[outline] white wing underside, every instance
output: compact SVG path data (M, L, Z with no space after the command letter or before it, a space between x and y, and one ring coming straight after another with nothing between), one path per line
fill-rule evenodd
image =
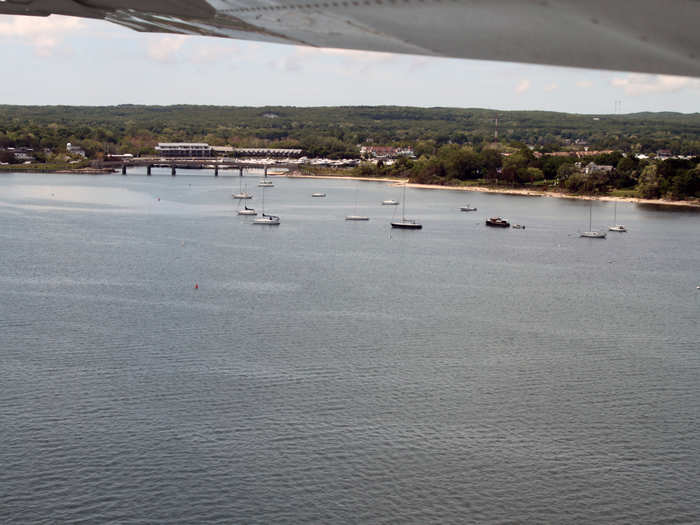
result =
M0 0L0 14L19 14L41 16L59 14L107 20L139 31L193 34L313 46L544 64L692 76L700 76L700 0L353 0L60 0Z

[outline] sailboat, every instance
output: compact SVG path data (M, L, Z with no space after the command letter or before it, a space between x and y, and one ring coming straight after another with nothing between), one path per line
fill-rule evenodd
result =
M616 201L614 204L614 226L609 226L608 229L609 231L622 232L627 232L627 230L625 226L620 224L617 224L616 215Z
M602 239L606 238L606 234L604 231L592 230L592 200L589 209L589 227L587 231L580 233L580 237L593 238L602 238Z
M246 191L243 191L242 184L242 177L239 177L239 192L237 193L233 193L232 196L235 199L243 200L244 199L250 199L252 198L252 194L248 193L247 190L247 184L246 187Z
M405 218L406 189L406 185L404 182L404 187L402 203L402 217L400 221L392 221L391 224L392 228L409 229L421 229L422 225L414 220L408 219Z
M239 209L237 213L238 215L249 216L257 216L257 214L256 210L252 208L248 208L245 204L243 209Z
M264 178L263 180L260 180L259 184L258 182L258 187L274 187L274 185L267 177L267 171L265 171Z
M344 220L355 221L368 221L370 217L362 215L358 215L357 211L358 205L358 198L359 184L359 180L356 185L355 196L355 207L354 214L346 216Z
M257 218L253 222L253 224L266 225L280 225L280 219L278 216L270 215L265 214L264 207L264 199L265 191L263 187L262 196L262 213L261 217Z

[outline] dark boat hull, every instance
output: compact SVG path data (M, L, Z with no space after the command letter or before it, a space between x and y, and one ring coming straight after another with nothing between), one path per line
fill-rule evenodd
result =
M503 228L507 228L511 225L507 222L496 222L488 221L487 219L486 224L487 226Z
M414 223L410 223L392 222L391 225L393 228L404 229L411 229L415 230L418 229L422 229L422 225L420 224Z

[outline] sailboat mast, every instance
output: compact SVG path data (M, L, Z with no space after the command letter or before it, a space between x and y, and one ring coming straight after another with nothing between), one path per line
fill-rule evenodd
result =
M588 231L592 231L592 203L591 201L589 208L589 226Z
M402 221L405 221L405 212L406 192L406 183L404 183L404 187L402 203Z

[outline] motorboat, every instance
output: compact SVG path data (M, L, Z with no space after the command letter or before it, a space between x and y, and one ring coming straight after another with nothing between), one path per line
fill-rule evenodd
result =
M316 192L311 194L312 197L326 197L326 193Z
M507 228L510 227L510 223L505 219L501 217L492 217L487 219L486 219L485 223L487 226Z
M266 180L262 180L258 183L258 187L274 187L274 185L272 181Z
M512 228L517 229L525 229L525 226L520 224L514 224L513 223Z
M477 209L476 207L472 207L469 205L468 205L460 208L460 211L464 212L468 212L477 211Z
M398 205L399 203L398 201L391 199L387 200L383 200L382 202L382 205Z

